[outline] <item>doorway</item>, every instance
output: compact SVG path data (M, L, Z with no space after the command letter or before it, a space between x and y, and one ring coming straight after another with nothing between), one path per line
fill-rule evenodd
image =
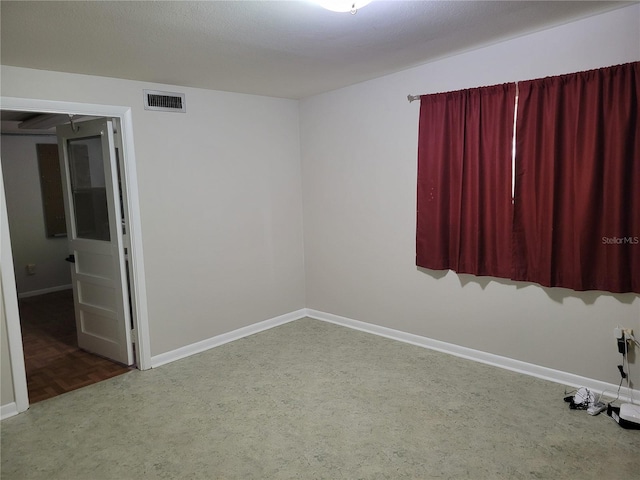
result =
M85 115L114 118L119 121L122 129L122 154L123 158L122 185L129 199L124 212L129 222L130 247L128 253L129 261L128 270L133 281L131 294L132 330L131 338L135 344L136 362L137 368L144 370L150 367L149 342L145 287L136 175L131 122L131 113L129 108L24 99L2 98L3 110L22 112L53 114ZM13 266L13 254L11 248L7 248L8 227L5 217L2 221L3 246L2 251L2 293L5 303L8 341L13 381L16 413L26 410L29 404L20 325L20 319ZM0 203L5 203L4 188L0 194ZM3 405L3 417L6 410Z
M58 156L58 144L60 140L56 135L56 128L73 120L70 116L37 112L1 111L2 152L6 202L18 292L18 299L29 402L34 403L131 371L133 361L118 357L127 364L119 364L106 357L99 356L79 342L77 325L84 325L84 319L74 299L78 292L72 290L73 266L64 261L69 249L69 236L65 227L65 208L63 198L63 177ZM99 209L84 207L84 223L103 224L105 214ZM76 128L97 117L81 117L73 122ZM128 277L121 280L125 286L128 293Z
M80 349L78 345L72 289L65 289L43 294L20 298L19 306L29 401L33 404L131 371L133 367L128 367Z

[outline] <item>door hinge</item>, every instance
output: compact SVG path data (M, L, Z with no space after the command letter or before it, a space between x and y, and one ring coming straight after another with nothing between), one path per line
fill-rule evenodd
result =
M137 332L135 328L131 329L131 341L134 345L136 342L137 336Z

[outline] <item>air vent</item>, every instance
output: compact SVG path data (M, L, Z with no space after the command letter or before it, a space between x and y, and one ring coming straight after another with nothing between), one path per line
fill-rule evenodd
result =
M144 94L144 106L145 110L180 112L186 112L185 95L180 93L167 92L147 90L143 90Z

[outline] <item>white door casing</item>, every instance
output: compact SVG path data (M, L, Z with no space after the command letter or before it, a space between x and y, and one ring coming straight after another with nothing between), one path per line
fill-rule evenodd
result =
M127 193L127 215L129 226L128 236L130 241L129 266L132 279L132 297L135 331L134 335L136 346L135 351L137 367L141 370L152 368L143 247L142 240L136 158L133 137L133 123L131 107L110 105L0 96L0 105L3 110L8 110L39 113L55 113L116 118L120 121L124 189ZM6 409L8 416L25 411L29 408L27 385L16 291L13 270L13 259L9 241L8 225L6 215L0 215L0 229L2 244L0 251L0 272L2 276L1 293L4 300L12 379L15 401L13 405L15 411L10 412L12 405L3 406L3 418ZM5 201L4 191L0 187L0 207L4 207Z
M78 344L80 348L126 365L133 365L134 359L131 338L131 323L127 282L118 175L116 165L113 124L109 119L98 119L71 125L64 125L57 127L66 216Z

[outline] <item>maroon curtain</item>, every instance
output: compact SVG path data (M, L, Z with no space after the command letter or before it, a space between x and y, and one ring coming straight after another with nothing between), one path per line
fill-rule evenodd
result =
M594 289L615 292L640 292L640 61L635 63L520 83L516 143L516 182L513 233L513 279L535 282L545 286L557 286L580 290Z
M419 129L417 201L416 262L418 266L436 270L451 269L459 273L509 277L511 272L511 237L512 215L511 180L512 144L515 96L515 83L496 86L422 96L421 101Z

